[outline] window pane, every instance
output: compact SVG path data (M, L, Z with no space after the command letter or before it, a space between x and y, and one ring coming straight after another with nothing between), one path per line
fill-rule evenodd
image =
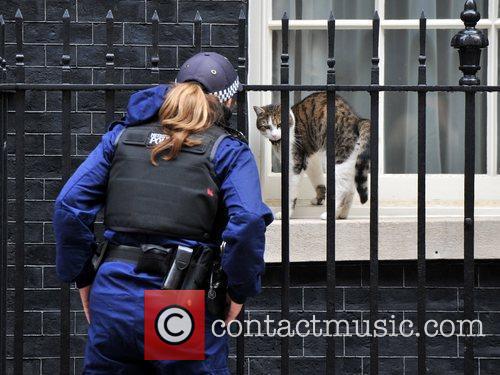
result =
M288 13L290 19L327 19L332 9L337 19L368 19L372 18L374 11L374 0L285 0L272 0L273 4L273 19L280 19L285 11Z
M429 173L463 173L464 153L464 93L428 93L427 98L427 169ZM385 165L387 173L415 173L417 169L417 93L385 93ZM417 79L419 38L417 30L386 30L385 59L386 75L385 80L387 84L417 84ZM428 30L427 35L427 84L457 84L462 74L458 69L458 54L450 45L450 41L456 30ZM476 173L486 173L486 93L477 93L476 98ZM484 49L481 58L481 69L478 74L482 82L486 83L487 61L487 53Z
M327 34L325 30L304 31L290 31L289 45L290 57L290 83L303 84L325 84L327 68ZM338 84L366 84L370 82L371 53L371 30L337 30L336 35L335 47L336 51L336 79ZM339 94L349 102L352 107L361 117L368 118L370 114L369 105L370 101L368 93L357 93L348 92ZM273 83L280 83L281 32L275 31L273 35ZM310 92L296 92L290 94L290 104L296 103L312 93ZM273 95L273 103L279 103L280 93L276 91ZM273 163L273 171L280 172L280 167L276 159ZM348 51L358 51L354 54Z
M435 18L440 19L458 19L464 8L464 0L385 0L385 17L388 19L398 19L419 18L422 10L424 10L426 17L430 19ZM482 18L487 18L488 0L476 1L478 11L480 12Z

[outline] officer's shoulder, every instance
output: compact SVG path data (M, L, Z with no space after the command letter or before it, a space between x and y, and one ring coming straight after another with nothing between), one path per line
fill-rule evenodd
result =
M234 159L240 157L242 153L246 153L249 149L248 144L244 136L233 132L230 130L224 129L225 132L224 135L216 147L218 148L214 151L215 161L223 162L223 163Z
M116 121L111 124L110 125L107 132L103 134L102 138L102 142L112 148L113 148L117 145L118 141L124 132L127 128L121 121Z
M244 134L238 130L227 126L218 125L218 127L222 129L225 133L228 136L225 138L233 139L239 142L239 143L248 144L248 141Z
M248 143L246 139L243 135L233 133L232 130L228 131L224 129L225 133L220 142L218 147L220 152L239 152L244 150L249 149Z

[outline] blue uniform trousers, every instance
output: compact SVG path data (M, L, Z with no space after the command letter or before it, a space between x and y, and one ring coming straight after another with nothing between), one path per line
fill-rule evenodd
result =
M90 304L91 322L88 333L88 340L85 352L84 369L84 374L168 374L177 375L204 374L225 375L230 373L227 366L228 352L227 336L221 337L214 336L211 331L211 319L206 317L206 340L205 344L206 360L202 361L144 361L144 290L153 289L160 289L162 278L142 273L135 273L133 264L120 261L111 261L102 264L93 283L90 296Z

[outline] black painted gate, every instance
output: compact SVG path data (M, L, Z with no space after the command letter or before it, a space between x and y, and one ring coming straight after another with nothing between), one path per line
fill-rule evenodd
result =
M481 49L488 45L487 39L475 26L479 20L475 2L467 0L461 17L466 27L451 40L451 46L458 49L463 76L456 86L426 85L426 19L423 13L420 19L420 43L418 77L418 85L379 85L379 34L380 22L376 12L373 18L372 39L371 81L370 85L335 85L335 20L332 13L328 21L328 47L326 85L289 85L289 56L288 51L289 21L285 13L282 20L281 84L273 85L247 84L246 34L247 22L243 9L239 19L239 56L237 71L245 89L238 93L237 128L248 135L246 100L248 91L280 91L282 107L282 165L288 165L289 157L288 111L290 106L289 95L291 91L326 91L328 98L327 187L335 187L334 126L335 112L334 97L337 92L347 91L368 92L371 98L371 123L370 242L370 317L371 325L378 317L378 177L379 93L385 91L418 92L418 281L417 326L418 332L423 332L426 314L426 284L425 233L426 211L425 203L426 171L426 93L431 92L463 92L465 99L465 142L464 281L464 318L474 320L474 191L475 139L475 98L477 92L500 91L500 86L481 86L477 77ZM15 265L14 332L14 374L23 374L23 357L25 234L25 133L24 120L27 91L54 91L62 93L62 180L68 179L71 172L71 117L72 91L101 91L105 92L106 119L109 123L115 114L115 92L143 89L151 85L114 84L113 15L110 11L106 17L107 50L106 55L106 84L70 84L70 41L71 25L68 10L62 17L63 27L62 84L35 84L25 81L23 45L23 16L19 10L15 16L15 35L17 44L15 83L6 83L5 37L5 21L0 17L0 54L1 58L0 85L1 163L1 183L0 198L1 210L0 287L0 373L6 373L7 260L8 225L7 206L7 112L10 103L15 108L15 211L12 223L15 227ZM283 319L288 319L290 306L289 285L290 259L289 248L289 170L284 168L281 175L282 195L282 289L281 314ZM327 319L334 319L335 315L335 205L335 188L327 188ZM62 284L61 291L60 374L70 373L70 285ZM159 15L155 12L151 21L151 73L159 83ZM465 374L474 374L473 337L465 337ZM418 374L426 374L426 344L425 335L418 336ZM372 336L370 348L370 374L378 374L378 339ZM335 336L327 340L327 373L335 373ZM289 371L289 340L283 337L281 344L282 353L281 372L286 375ZM197 51L201 50L202 18L197 13L194 23L194 46ZM244 374L244 338L237 339L237 374Z

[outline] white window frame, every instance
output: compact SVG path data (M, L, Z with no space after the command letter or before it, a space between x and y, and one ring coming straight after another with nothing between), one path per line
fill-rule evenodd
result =
M272 31L281 29L281 20L272 20L272 0L251 0L249 6L249 84L272 84ZM497 92L487 93L487 174L476 175L476 201L481 202L487 207L490 202L500 203L500 177L497 172L497 162L498 144L497 140L498 118ZM269 104L271 100L271 92L250 92L249 97L249 141L260 166L264 198L270 202L280 200L280 173L272 172L271 149L268 142L260 135L255 126L255 114L251 106ZM383 158L384 154L384 92L380 92L379 113L380 122L379 141L379 152L381 159L379 166L379 198L381 202L406 202L413 206L417 196L417 174L385 174ZM463 174L427 174L427 196L428 204L439 206L463 206ZM480 20L477 27L488 33L489 43L488 52L487 85L498 85L498 50L500 22L498 11L499 0L489 0L488 17ZM379 48L380 64L380 83L385 84L385 30L396 29L419 29L419 19L385 19L385 0L375 0L375 9L378 9L381 27ZM290 30L327 30L327 19L322 20L290 20L289 26ZM463 29L464 26L457 13L457 19L427 19L427 29ZM372 20L341 19L336 21L336 29L343 30L372 29ZM314 195L313 189L307 181L302 182L299 193L299 198L308 198ZM367 60L367 69L371 68Z

